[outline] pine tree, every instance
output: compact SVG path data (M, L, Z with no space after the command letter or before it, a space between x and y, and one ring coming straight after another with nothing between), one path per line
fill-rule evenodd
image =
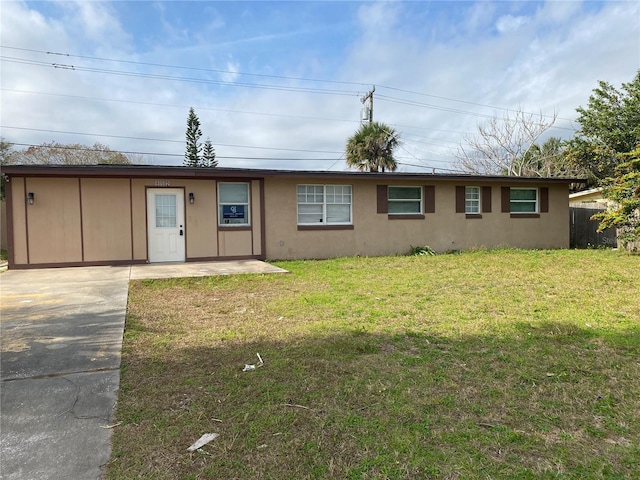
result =
M208 137L204 144L202 159L202 166L207 167L218 167L218 162L216 158L215 150L212 145L211 141Z
M189 111L187 122L186 139L186 148L184 166L195 167L201 166L200 157L200 153L202 146L199 141L202 134L200 126L200 122L192 106Z

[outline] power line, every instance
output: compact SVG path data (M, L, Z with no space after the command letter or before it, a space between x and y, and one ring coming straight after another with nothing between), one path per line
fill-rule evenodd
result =
M43 67L93 73L100 73L104 74L137 78L144 78L160 80L165 80L212 85L250 88L291 92L298 93L305 93L347 96L357 96L359 92L351 91L331 90L315 88L276 85L254 84L249 83L220 81L197 78L183 77L168 75L153 74L98 68L85 67L77 65L52 63L2 56L0 56L0 60L12 63L26 64Z
M363 83L344 81L328 80L286 76L267 74L263 74L231 71L227 70L209 69L198 67L192 67L142 62L126 60L122 60L91 56L77 55L66 53L55 52L0 45L0 48L4 48L43 54L87 59L148 66L177 69L181 69L206 72L238 75L245 76L252 76L266 78L324 83L358 86L364 86L367 85Z
M445 100L455 102L478 106L515 113L519 112L517 110L485 104L462 100L441 96L419 92L402 89L399 88L380 85L380 87L395 91L417 95ZM573 122L573 119L558 117L558 119ZM542 115L546 117L552 117L549 115Z
M0 128L33 131L51 133L90 136L105 138L117 138L131 140L151 141L169 143L183 143L183 140L175 140L119 135L115 135L46 129L42 129L2 125ZM74 95L40 92L2 88L0 90L5 91L72 98L118 102L156 106L164 106L182 108L189 108L185 105L159 104L158 103L112 99L101 97L90 97ZM339 122L358 123L357 121L336 119L317 117L309 117L257 112L251 112L203 107L198 107L198 110L204 110L223 111L233 113L252 114L259 115L317 120ZM216 146L239 148L318 153L329 153L334 154L341 153L341 158L344 154L344 152L268 147L228 144L221 144L217 143ZM412 140L413 143L419 143L441 147L450 148L447 146L433 142L424 142L417 140ZM430 139L430 137L422 136L411 133L401 132L403 137L407 136ZM433 130L426 128L405 125L394 125L399 127L416 129ZM459 143L453 140L437 139L442 142ZM442 155L451 156L451 153L441 153ZM448 131L452 133L465 133L463 132L458 132ZM445 161L437 161L439 162L446 163Z
M460 170L450 169L438 167L432 167L424 165L421 165L403 162L397 162L398 165L401 165L413 167L425 169L438 170L456 173L461 173L464 171Z
M434 143L434 139L432 139L429 137L420 136L409 134L403 133L403 141L406 141L406 136L412 137L424 138L432 141L428 142L413 139L410 141L427 145L439 146L440 147L448 148L451 146L443 145L438 143ZM436 138L435 141L453 143L457 145L461 142L458 141Z
M439 129L428 127L421 127L391 123L390 125L401 128L408 128L422 130L451 133L458 134L462 135L471 134L470 132L452 131L454 130ZM411 133L407 133L408 135L417 136L424 138L430 138L428 137L420 136L416 134Z
M332 161L334 162L329 169L342 159L314 159L292 158L253 157L223 156L216 155L216 159L237 160L268 161L273 162L275 161L288 162L292 161L301 162L313 161L318 162L327 162ZM143 155L184 158L184 154L177 154L153 152L126 151L122 150L111 150L110 148L109 152L114 153L139 155ZM411 167L427 169L434 169L432 167L404 162L397 162L397 164ZM83 148L63 146L56 147L56 149L65 149L79 151L95 151L90 148ZM22 143L11 143L14 145L29 147L38 147L41 145ZM454 172L459 171L437 167L438 170Z
M123 103L142 105L189 109L192 105L168 104L130 100L114 99L102 97L94 97L33 91L25 90L4 88L0 88L0 91L4 91L22 93L51 96L56 96L68 98L74 98L86 100L94 100ZM359 123L354 120L350 120L321 117L313 117L294 115L280 114L260 112L256 112L197 106L197 110L214 111L254 115L311 120L315 120L336 122Z
M394 103L412 106L428 108L445 112L462 114L476 116L491 119L492 115L485 114L446 107L430 104L423 103L414 101L406 100L379 94L378 99L389 102Z
M0 128L52 133L102 137L109 138L116 138L132 140L137 140L152 141L172 143L180 143L184 144L183 140L177 140L159 139L143 137L137 137L117 135L65 131L45 129L41 129L0 125ZM285 151L300 152L338 154L342 152L338 151L331 151L287 148L255 146L215 143L216 147L221 146L226 147L255 149L268 150Z
M325 162L335 161L335 158L288 158L266 157L227 156L222 156L216 155L216 159L249 160L272 161L327 161ZM146 152L122 150L115 150L109 149L109 153L116 153L138 155L174 157L184 158L184 153L179 154L155 152ZM79 151L96 151L89 147L77 147L60 145L62 146L49 147L53 149L57 149ZM23 143L17 143L9 142L13 145L29 147L41 147L42 145Z
M0 56L0 59L39 66L59 68L90 72L137 77L221 85L285 91L300 93L314 93L334 95L351 96L357 93L334 90L325 90L301 87L282 86L251 84L235 82L227 82L179 77L166 75L148 74L102 69L79 67L72 65L67 65L26 60ZM492 115L429 104L383 95L378 95L381 100L394 103L433 109L446 112L474 116L491 119ZM362 98L363 103L369 99L369 121L372 121L373 107L373 90ZM441 97L389 87L384 87L389 89L456 101L445 97ZM551 128L573 131L576 129L566 127L554 126L550 127ZM459 101L463 103L473 104L486 107L491 106L472 102ZM495 107L503 110L515 112L516 110L507 109L500 107ZM190 67L175 67L179 68L192 68ZM145 103L131 101L131 103ZM15 47L2 47L6 49ZM276 114L262 114L266 115L278 115ZM40 92L33 93L48 94ZM261 114L255 112L251 114ZM103 100L115 101L110 99Z
M452 113L475 116L488 119L494 118L494 115L485 114L477 112L474 112L435 105L401 99L384 95L378 95L378 98L384 101L406 105L427 108ZM551 126L551 128L573 131L576 129L567 127ZM518 112L515 110L507 110L511 112ZM548 117L548 115L541 115L544 117Z
M417 157L416 156L401 145L398 146L416 160L421 161L428 161L426 160L422 160ZM444 160L436 160L430 159L429 162L434 163L442 163L449 164L449 162ZM425 168L431 168L435 170L436 167L429 167L425 165Z
M77 58L135 65L187 70L223 74L227 74L284 80L354 86L365 86L371 83L307 78L280 75L239 72L226 70L153 63L83 55L24 48L12 46L0 45L0 48L71 58ZM389 90L459 103L510 112L518 112L518 110L497 106L420 92L384 85L377 85L381 88ZM465 113L473 115L482 116L481 114L463 110L453 109L457 113ZM253 84L247 84L225 83L231 85L260 87ZM64 65L58 64L57 68L78 68L71 65ZM573 119L558 117L558 119L573 122ZM33 64L52 65L45 62L39 62ZM417 107L419 102L407 101L409 105L415 103ZM433 105L429 107L441 109L446 108ZM394 99L399 103L406 101L402 99ZM570 130L574 130L566 127L555 127ZM387 97L390 101L395 97ZM27 59L21 59L26 63ZM550 115L542 115L547 117Z
M350 91L251 83L217 81L197 78L134 72L123 70L115 70L59 63L52 63L19 58L0 56L4 61L43 67L76 71L135 77L208 84L287 91L297 93L316 93L334 95L352 96L358 93ZM365 85L361 83L290 77L275 75L252 74L219 70L156 64L59 53L5 46L0 47L5 48L52 55L121 63L209 72L272 78L310 82L320 82L345 85ZM490 118L494 117L482 113L430 104L379 94L379 98L389 102L439 110L447 112ZM516 110L509 109L433 95L385 86L381 86L390 90L430 97L500 110L516 112ZM23 130L44 131L56 133L100 136L110 138L120 138L138 140L179 142L175 140L155 139L75 132L68 132L39 129L27 129ZM347 120L335 119L328 119L256 112L249 112L201 107L200 109L260 115L333 121L352 122ZM336 152L251 146L219 144L223 146L301 152L324 153L340 153ZM65 95L59 95L67 97L150 105L161 106L175 106L165 104ZM32 93L46 95L58 95L41 92L30 92L20 91L24 93ZM575 129L553 126L555 128L573 131ZM165 155L148 153L130 152L138 154ZM446 146L432 143L432 145L446 148ZM18 91L20 90L1 89L7 91ZM407 128L421 128L410 126L403 126ZM4 127L8 128L22 128L20 127ZM441 140L445 142L454 142L447 140Z

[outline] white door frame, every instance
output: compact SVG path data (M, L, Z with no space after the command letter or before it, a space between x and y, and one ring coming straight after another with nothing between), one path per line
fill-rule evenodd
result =
M147 209L147 241L148 259L149 263L162 262L184 262L186 257L185 238L186 238L184 188L148 188L146 193ZM168 203L164 207L160 205L156 210L156 203L159 198ZM163 222L167 225L156 225ZM157 211L159 216L155 216Z

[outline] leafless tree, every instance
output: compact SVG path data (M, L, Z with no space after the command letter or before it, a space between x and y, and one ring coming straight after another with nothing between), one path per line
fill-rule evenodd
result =
M530 157L529 152L541 135L555 123L557 116L555 112L550 116L539 114L528 113L519 108L515 113L507 114L500 118L496 115L486 123L478 125L478 133L464 136L464 144L460 145L456 154L456 167L465 172L482 175L495 175L524 176L532 174L527 164Z
M36 165L85 165L108 164L128 164L132 163L128 157L124 154L116 151L112 151L109 147L99 143L95 143L92 147L80 144L61 144L57 142L50 142L35 146L31 146L23 150L13 151L9 154L6 163L11 164Z

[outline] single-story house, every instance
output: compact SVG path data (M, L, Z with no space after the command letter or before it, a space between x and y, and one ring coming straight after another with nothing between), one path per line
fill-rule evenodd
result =
M569 206L577 208L598 209L607 209L612 202L602 196L602 188L598 187L569 194Z
M569 247L568 197L571 179L408 173L333 172L122 165L90 166L5 166L9 268L203 261L229 259L315 259L354 255L375 256L407 253L412 246L428 246L440 252L478 247L563 248Z

